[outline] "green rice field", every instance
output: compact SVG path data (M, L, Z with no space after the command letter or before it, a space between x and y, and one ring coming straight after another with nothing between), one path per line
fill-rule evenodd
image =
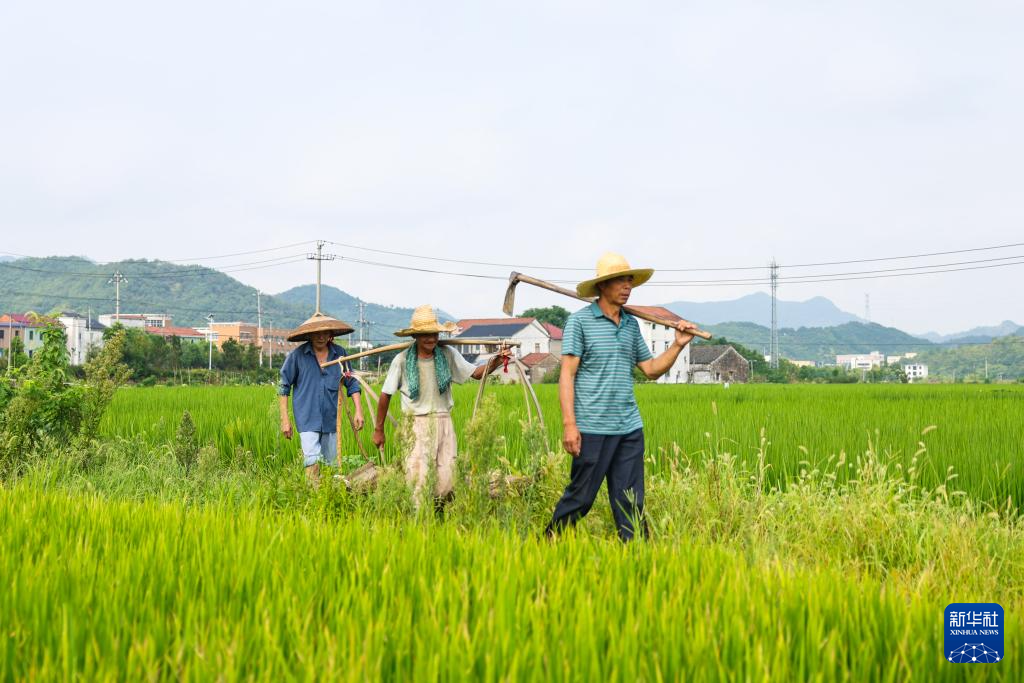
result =
M425 681L909 681L1019 680L1024 677L1024 531L1017 505L1024 488L1019 445L1024 434L1024 386L637 386L648 444L647 513L652 537L626 545L617 540L604 494L577 529L551 541L541 533L567 480L569 459L559 451L560 422L554 385L537 388L549 430L526 424L521 386L490 387L479 419L469 420L476 386L458 387L455 419L461 444L457 494L442 516L413 504L399 466L403 445L393 427L376 488L352 493L326 475L318 489L306 485L295 443L280 438L274 387L156 387L119 389L91 445L48 444L17 477L0 483L0 681L408 680ZM998 602L1006 609L1005 650L998 664L962 665L945 661L943 610L950 602ZM186 409L194 417L199 452L194 462L183 462L178 427ZM530 475L526 488L489 491L494 473ZM342 471L364 461L350 432L343 439Z
M762 434L767 440L767 462L772 466L770 481L783 485L803 469L826 466L843 458L850 463L871 444L908 466L918 452L925 486L942 484L953 466L957 486L977 499L994 502L1019 501L1024 494L1024 386L906 385L792 385L673 386L651 384L636 387L651 461L647 471L657 474L672 459L698 462L714 452L727 451L752 464L762 447ZM172 438L182 411L189 409L203 439L214 443L227 456L240 446L270 468L293 464L297 447L281 438L273 387L155 387L127 389L119 392L101 427L104 437L140 437L152 446ZM521 469L531 457L530 440L521 424L527 418L521 389L511 386L486 389L500 404L496 427L502 438L496 451L482 455L488 464L502 457ZM561 426L556 385L536 386L547 425L547 449L560 450ZM476 386L457 386L454 418L460 433L471 415ZM359 453L350 430L343 430L342 453ZM386 449L386 461L394 460L396 452L393 438ZM362 435L366 452L372 452L369 429Z

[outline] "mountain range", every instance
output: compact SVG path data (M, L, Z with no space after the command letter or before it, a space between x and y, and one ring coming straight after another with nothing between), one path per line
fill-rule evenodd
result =
M996 338L1013 335L1019 336L1024 335L1024 327L1010 320L1006 320L996 326L978 327L965 331L946 335L930 332L918 336L936 343L950 344L984 343Z
M257 290L215 269L157 261L131 260L101 264L79 257L21 258L0 263L0 312L36 311L42 313L58 310L97 314L115 312L114 286L108 282L112 273L119 270L128 280L121 287L121 312L126 313L166 313L172 315L175 326L203 326L211 313L216 321L257 321ZM287 328L295 327L311 315L315 307L315 285L303 285L275 295L263 294L260 298L264 324ZM367 303L365 318L373 323L364 333L368 339L388 340L395 330L407 327L413 309ZM321 290L322 310L357 327L359 300L336 288L325 285ZM451 316L439 310L439 317L451 321Z
M869 353L873 351L880 351L887 355L897 355L913 351L919 352L934 348L935 344L896 329L876 324L857 322L849 322L844 324L825 327L779 328L780 356L793 360L805 360L834 363L836 354ZM703 326L717 337L723 337L766 355L769 353L771 332L769 327L746 322L727 322Z
M698 302L676 301L661 305L669 310L689 320L699 321L706 326L728 322L746 322L767 327L771 326L771 296L758 291L733 300L710 302ZM778 300L777 305L778 319L790 328L811 327L828 327L853 322L867 322L861 318L841 310L829 298L815 297L801 302Z

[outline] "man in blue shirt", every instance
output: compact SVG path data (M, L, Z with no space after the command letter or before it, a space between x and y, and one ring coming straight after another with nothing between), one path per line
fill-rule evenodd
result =
M337 364L322 368L321 364L347 355L346 350L332 341L336 337L353 332L353 328L342 321L317 313L288 336L288 341L306 341L302 345L290 352L281 367L278 392L282 434L290 440L293 433L288 411L288 396L292 393L292 406L300 439L307 479L314 486L319 483L320 463L335 465L337 456L337 426L338 391L343 378L347 394L355 403L354 423L357 430L363 427L363 412L359 397L360 387L346 362L344 370Z
M634 288L648 281L653 273L653 269L631 269L622 255L607 253L597 263L597 277L578 284L577 293L583 297L598 297L597 301L570 316L564 329L559 388L559 396L563 419L563 446L573 457L569 484L557 505L546 533L551 537L566 526L573 525L590 511L602 483L606 480L613 515L620 538L626 542L634 537L634 520L642 520L644 496L644 443L643 426L633 390L633 368L637 367L651 380L658 378L671 368L681 351L692 339L693 324L684 320L677 322L674 343L655 359L643 339L636 319L622 310ZM646 522L641 525L641 534L648 535Z

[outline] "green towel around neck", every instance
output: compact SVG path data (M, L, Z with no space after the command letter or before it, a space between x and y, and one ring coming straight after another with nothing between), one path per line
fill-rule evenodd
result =
M418 352L415 344L406 351L407 355L405 361L405 380L408 386L409 396L413 401L418 400L420 393L420 379L418 365ZM439 393L443 395L449 390L452 379L447 357L442 351L441 346L435 346L433 354L435 370Z

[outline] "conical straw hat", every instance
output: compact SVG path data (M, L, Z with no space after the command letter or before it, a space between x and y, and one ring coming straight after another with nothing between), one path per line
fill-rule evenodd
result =
M410 323L410 327L397 331L394 334L401 337L411 336L421 334L433 334L443 332L452 332L456 331L457 327L454 323L439 323L436 315L431 305L421 305L414 310Z
M633 275L633 286L636 287L648 282L654 273L654 269L632 269L624 256L616 253L607 252L599 258L596 269L597 277L582 282L577 285L576 292L582 297L598 297L597 283L623 276Z
M292 342L301 341L308 341L313 333L326 331L332 332L334 337L340 336L352 333L355 330L349 325L342 321L320 313L316 313L288 335L287 340Z

